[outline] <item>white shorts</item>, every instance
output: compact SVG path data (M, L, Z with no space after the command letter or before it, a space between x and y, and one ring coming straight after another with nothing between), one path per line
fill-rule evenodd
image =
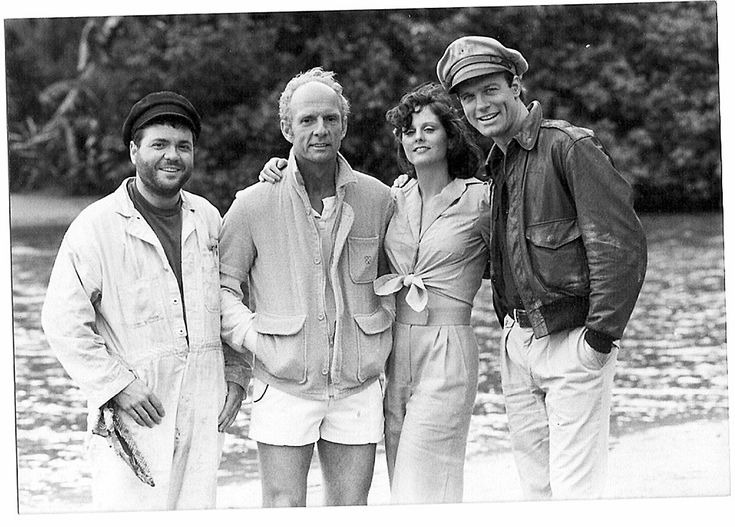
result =
M377 443L383 438L383 396L380 382L376 381L363 390L340 399L314 400L298 397L277 389L257 379L253 379L253 401L250 418L249 437L255 441L278 446L302 446L315 443L321 438L334 443L354 445Z

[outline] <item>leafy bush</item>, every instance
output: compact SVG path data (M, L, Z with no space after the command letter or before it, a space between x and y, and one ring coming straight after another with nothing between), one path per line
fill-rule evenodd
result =
M716 2L685 2L677 3L313 12L110 17L106 18L15 19L5 20L10 183L12 191L58 186L70 193L105 193L133 171L119 129L130 106L149 91L175 89L192 100L203 115L203 129L196 153L196 173L189 186L226 211L237 190L254 182L267 158L287 155L289 146L278 129L277 100L284 85L293 75L317 65L336 71L354 110L342 151L353 166L390 183L396 174L394 144L383 114L411 87L435 78L435 64L449 42L464 34L490 35L523 52L531 66L523 81L527 100L541 100L545 115L595 129L612 154L619 169L637 188L639 210L721 208L720 134L716 18Z

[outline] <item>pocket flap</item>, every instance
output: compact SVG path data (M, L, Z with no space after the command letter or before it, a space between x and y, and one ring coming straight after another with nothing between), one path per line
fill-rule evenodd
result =
M305 323L306 315L286 316L282 316L259 313L256 312L253 320L254 328L258 333L277 335L294 335L300 331Z
M393 320L390 314L386 310L381 308L373 314L367 315L354 315L354 318L357 324L364 333L370 335L381 333L391 327Z
M578 225L576 217L562 220L529 226L526 229L526 238L532 242L536 246L555 249L576 239L581 236L581 231Z

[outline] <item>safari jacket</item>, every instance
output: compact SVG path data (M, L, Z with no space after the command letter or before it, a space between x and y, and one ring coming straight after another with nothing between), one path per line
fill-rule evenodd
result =
M389 188L374 178L353 170L342 156L338 157L336 221L333 236L333 253L329 259L322 259L319 233L312 214L312 208L292 152L283 179L279 184L257 183L239 192L224 218L221 239L220 263L222 290L222 337L233 349L254 352L253 376L293 395L313 399L340 398L362 389L380 377L391 346L393 314L373 291L373 281L388 270L383 248L385 232L392 213L392 203ZM329 342L325 309L325 269L329 274L335 295L336 327L333 344ZM246 334L252 327L257 331L257 349L249 350L244 346ZM242 284L249 290L249 308L243 304Z
M486 168L491 181L505 177L508 194L507 245L511 270L524 307L528 312L535 336L541 337L562 329L584 326L610 341L620 338L632 312L644 279L647 259L645 234L633 207L632 188L614 167L609 156L591 130L574 126L565 121L544 119L539 102L533 102L522 128L509 144L505 155L495 144L489 154ZM500 275L498 265L500 258L498 238L494 235L491 250L491 274L496 312L501 323L508 311L499 286ZM498 196L493 197L492 215L497 226L501 220Z
M182 269L186 314L184 320L180 289L157 236L132 204L125 180L117 191L85 208L70 226L62 242L52 272L42 313L42 324L48 342L66 371L82 390L89 406L88 430L96 429L101 407L136 378L142 379L160 400L166 413L161 423L149 429L138 425L125 414L119 413L152 473L155 488L138 481L120 459L107 458L93 457L92 461L106 464L92 469L93 474L117 474L106 491L105 504L114 509L156 509L214 507L217 469L220 461L222 438L217 429L219 411L224 407L227 378L246 387L248 372L238 353L229 358L226 378L220 333L218 238L221 220L218 211L204 198L182 191ZM174 467L175 450L196 452L196 456L180 459ZM104 494L96 487L94 494ZM183 473L184 481L176 480Z

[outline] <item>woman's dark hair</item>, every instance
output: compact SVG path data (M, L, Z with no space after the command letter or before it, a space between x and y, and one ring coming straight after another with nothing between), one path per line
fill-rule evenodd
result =
M447 157L449 174L452 179L457 178L464 179L476 176L483 165L482 152L475 142L470 132L468 125L463 121L461 113L454 107L452 98L441 86L435 83L425 83L405 94L397 105L386 113L386 121L393 126L393 131L397 146L397 154L399 167L411 177L415 177L415 167L408 161L401 143L401 136L411 127L413 115L428 107L438 118L447 133L448 139Z

